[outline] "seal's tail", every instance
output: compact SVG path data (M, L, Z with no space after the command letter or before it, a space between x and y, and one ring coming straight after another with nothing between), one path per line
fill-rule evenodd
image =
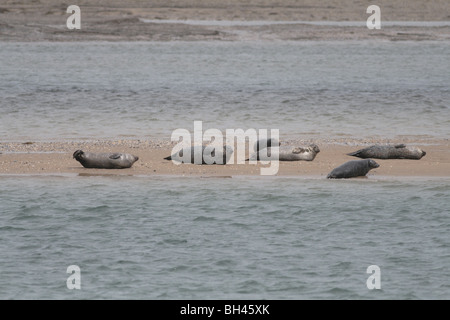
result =
M362 158L361 151L362 150L360 150L350 153L349 153L346 155L358 157Z

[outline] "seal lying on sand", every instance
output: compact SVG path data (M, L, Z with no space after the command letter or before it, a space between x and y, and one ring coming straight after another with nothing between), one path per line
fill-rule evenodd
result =
M73 158L79 162L86 168L109 169L119 169L130 168L135 162L139 160L138 157L130 154L116 153L95 153L85 152L81 150L74 151Z
M383 145L376 145L347 154L347 155L354 156L362 158L393 159L413 159L418 160L425 156L426 152L417 147L407 147L403 144L399 144L394 146L390 145L381 146Z
M290 147L286 146L282 147L279 147L278 156L278 161L310 161L314 160L316 156L320 151L319 147L315 144L311 144L307 147ZM273 148L269 148L258 151L252 154L248 160L255 160L268 161L276 159L276 154L271 154L274 152Z
M380 165L371 159L366 159L364 160L355 160L349 161L341 165L333 170L327 177L329 179L352 178L352 177L365 176L371 169L378 168Z
M227 146L223 146L223 149L219 149L214 146L193 146L189 148L184 148L168 157L164 158L166 160L170 160L175 161L180 163L203 164L226 164L230 159L232 155L234 150L231 146L225 145ZM201 154L201 158L198 156L202 163L195 162L195 153ZM188 156L190 152L190 157Z

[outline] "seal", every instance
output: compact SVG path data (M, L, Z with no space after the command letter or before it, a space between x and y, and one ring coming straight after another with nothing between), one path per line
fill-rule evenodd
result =
M278 140L274 138L269 138L271 139L261 139L257 141L254 145L254 151L257 152L265 148L269 148L273 146L280 146L281 144Z
M306 147L289 147L287 146L279 147L278 156L278 161L313 161L317 155L320 151L319 147L315 144L311 144ZM268 161L276 159L276 153L272 154L272 148L267 148L267 150L262 149L258 152L253 153L248 160L255 160Z
M411 159L418 160L425 156L426 152L417 147L407 147L403 144L399 144L397 145L375 145L347 154L348 155L357 157L365 159L367 158L386 159Z
M168 157L164 158L166 160L171 160L180 163L203 164L203 165L210 164L218 164L223 165L227 163L230 159L234 151L231 146L225 145L222 150L219 149L214 146L192 146L188 148L184 148ZM195 154L197 153L201 154L201 163L195 162ZM197 157L200 158L200 156Z
M74 151L73 158L82 164L85 168L108 169L120 169L131 168L134 163L139 160L139 157L130 154L118 153L95 153L85 152L81 150Z
M361 176L365 176L371 169L378 168L380 165L371 159L366 159L364 160L355 160L349 161L332 170L327 176L328 179L334 179L349 178Z

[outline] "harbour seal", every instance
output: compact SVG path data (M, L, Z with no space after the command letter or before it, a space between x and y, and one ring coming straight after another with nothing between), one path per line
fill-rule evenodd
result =
M366 159L364 160L355 160L349 161L332 170L327 176L328 179L353 178L351 177L365 176L371 169L378 168L380 165L371 159Z
M317 155L320 151L319 147L315 144L311 144L307 147L289 147L287 146L279 147L278 156L278 161L313 161ZM248 160L255 160L268 161L276 159L276 154L272 154L272 148L267 148L267 150L261 150L252 154Z
M254 145L254 151L257 152L261 149L273 147L271 146L280 146L281 144L278 140L274 138L269 138L271 139L261 139L257 141Z
M188 148L184 148L168 157L164 158L166 160L170 160L182 163L200 164L195 162L195 153L201 153L201 164L225 164L229 161L232 155L234 150L231 146L225 145L222 150L219 149L214 146L192 146ZM190 153L190 159L188 154Z
M362 158L391 159L413 159L418 160L425 156L426 152L417 147L407 147L403 144L396 145L374 145L370 147L366 148L347 154L348 155L357 157Z
M81 150L74 151L73 158L82 164L85 168L108 169L119 169L130 168L135 162L139 160L139 157L130 154L118 153L95 153L85 152Z

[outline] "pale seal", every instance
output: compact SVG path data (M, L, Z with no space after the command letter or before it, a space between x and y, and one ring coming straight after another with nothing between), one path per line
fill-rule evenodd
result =
M396 145L374 145L370 147L359 150L348 154L348 155L357 157L362 158L391 159L413 159L418 160L425 156L426 152L417 147L407 147L403 144Z
M355 160L349 161L332 170L330 174L326 177L329 179L352 178L352 177L365 176L371 169L378 168L380 165L371 159L366 159L364 160Z
M230 159L232 155L234 150L231 146L225 145L222 150L213 146L193 146L188 148L184 148L168 157L164 158L166 160L170 160L181 163L202 164L226 164ZM195 153L202 155L197 158L201 159L201 163L195 162ZM187 156L190 152L190 158Z
M73 158L82 164L85 168L108 169L121 169L130 168L137 160L138 162L139 157L130 154L118 153L95 153L85 152L81 150L74 151Z
M278 161L313 161L317 155L320 151L319 147L315 144L311 144L306 147L292 147L284 146L278 148ZM276 159L276 154L273 148L267 148L254 153L250 156L249 160L255 160L268 161Z

